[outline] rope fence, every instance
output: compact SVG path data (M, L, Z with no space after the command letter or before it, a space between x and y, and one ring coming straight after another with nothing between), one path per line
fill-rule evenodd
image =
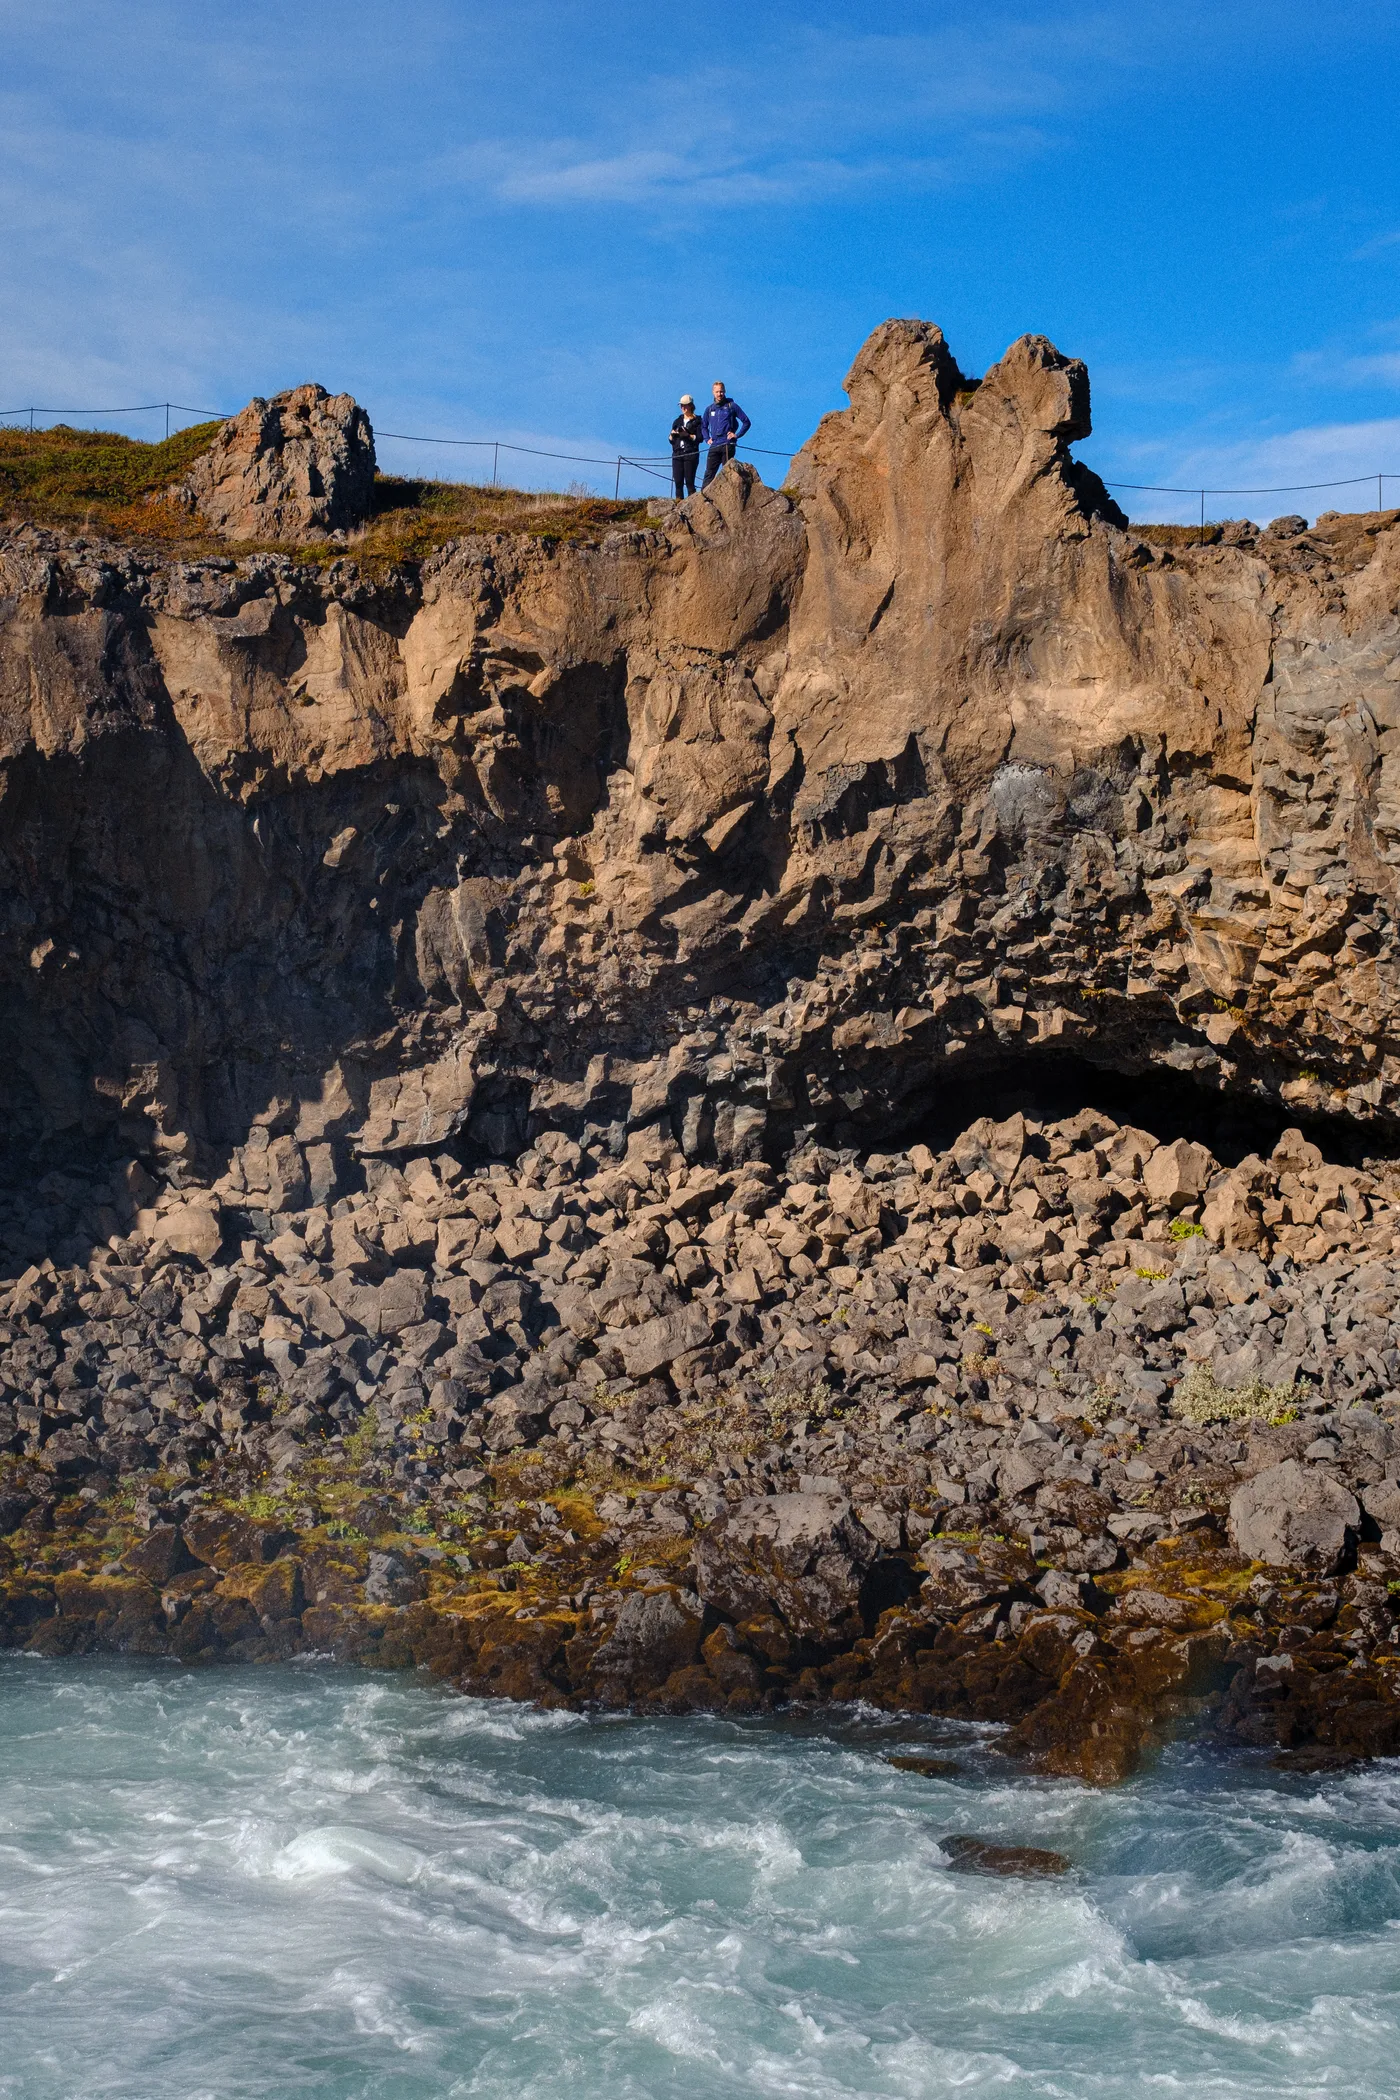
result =
M407 443L461 449L492 450L493 457L492 487L499 485L499 461L503 453L604 468L615 467L615 501L620 493L621 472L625 466L662 483L670 483L670 455L632 455L619 452L604 457L564 454L497 439L466 439L394 432L375 428L375 438ZM26 418L31 432L36 428L35 418L112 417L164 412L165 436L169 438L171 413L193 416L205 420L232 421L230 414L166 401L123 408L58 408L34 406L0 411L0 424ZM743 453L791 460L795 453L739 443L736 449Z
M374 436L399 442L457 449L491 450L493 455L492 487L499 485L499 466L502 453L602 468L615 467L615 499L619 496L622 469L626 467L657 481L670 482L671 455L634 455L618 452L604 456L564 454L497 439L466 439L376 430ZM1380 471L1332 480L1282 485L1220 486L1143 484L1104 479L1108 489L1199 497L1201 532L1205 530L1205 501L1208 496L1284 495L1317 492L1376 483L1377 510L1384 510L1383 489L1385 479L1400 480L1400 473ZM0 411L0 424L27 418L30 431L36 429L36 417L109 417L164 413L166 439L170 436L170 414L194 416L202 420L233 420L228 413L168 401L123 408L48 408L36 406ZM735 450L755 456L790 460L796 453L740 443Z

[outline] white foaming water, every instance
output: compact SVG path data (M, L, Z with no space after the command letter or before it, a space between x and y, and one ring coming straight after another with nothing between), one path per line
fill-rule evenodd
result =
M0 1659L0 2094L31 2100L431 2099L499 2095L521 2100L899 2100L999 2093L1091 2100L1147 2095L1393 2097L1400 2082L1400 1769L1309 1782L1179 1749L1152 1776L1112 1793L1010 1778L984 1736L963 1735L958 1779L924 1780L882 1762L911 1735L875 1717L788 1726L715 1720L580 1719L461 1699L419 1682L322 1668L210 1671ZM1003 1882L950 1873L937 1844L949 1830L1054 1847L1077 1862L1070 1880Z

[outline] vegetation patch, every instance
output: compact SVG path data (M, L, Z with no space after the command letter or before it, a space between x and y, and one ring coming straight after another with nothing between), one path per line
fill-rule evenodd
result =
M208 447L222 424L212 421L190 427L156 444L62 425L34 431L0 427L0 519L133 543L176 559L282 550L315 567L350 556L371 573L427 559L452 540L466 536L507 533L546 542L595 542L607 531L646 523L646 499L615 502L597 497L577 485L564 492L541 492L385 475L375 477L373 514L364 528L342 540L295 545L227 543L196 514L161 498Z
M1223 1386L1208 1366L1197 1366L1178 1383L1172 1398L1173 1411L1187 1421L1202 1425L1215 1421L1257 1419L1279 1424L1296 1418L1301 1402L1307 1397L1306 1389L1297 1383L1270 1385L1257 1378L1237 1387Z
M169 504L147 505L146 500L180 480L194 460L206 450L221 425L211 422L195 425L155 445L109 432L78 431L63 424L35 432L0 427L0 514L10 521L25 521L63 529L102 533L114 537L212 545L213 537L197 518Z

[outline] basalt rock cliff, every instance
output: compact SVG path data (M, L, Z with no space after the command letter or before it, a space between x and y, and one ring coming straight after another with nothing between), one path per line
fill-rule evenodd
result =
M653 531L617 533L592 549L469 540L414 572L369 582L347 561L321 573L279 556L170 568L17 530L0 547L4 1033L10 1144L110 1146L209 1163L257 1124L370 1153L406 1153L450 1139L508 1154L535 1128L671 1121L689 1157L759 1155L803 1135L872 1138L913 1127L950 1074L1068 1051L1123 1072L1174 1069L1210 1089L1280 1101L1292 1115L1390 1121L1400 1083L1394 1040L1400 541L1390 514L1167 550L1133 532L1068 447L1089 429L1087 373L1040 338L1022 338L978 384L963 379L937 328L892 321L870 338L849 375L850 410L826 418L778 492L740 466Z
M1090 428L1085 368L1032 336L973 381L927 323L887 322L778 492L738 465L655 525L583 546L476 537L388 575L271 552L187 564L17 525L0 538L0 1047L5 1073L0 1395L0 1633L56 1653L104 1643L202 1657L333 1646L526 1696L751 1705L832 1694L1015 1721L1026 1754L1107 1777L1191 1702L1212 1698L1238 1738L1351 1751L1395 1746L1390 1577L1400 1565L1400 1330L1396 1302L1396 885L1400 867L1400 540L1394 514L1232 526L1207 546L1132 528L1069 447ZM258 403L209 467L230 519L304 478L283 411Z

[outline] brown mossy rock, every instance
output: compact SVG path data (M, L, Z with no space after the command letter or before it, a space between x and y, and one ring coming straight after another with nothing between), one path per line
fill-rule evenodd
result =
M168 498L195 511L226 538L235 541L257 540L299 542L326 532L349 530L364 523L370 515L376 463L372 429L367 414L349 395L330 395L324 387L310 382L266 399L256 398L224 426Z
M989 1603L1029 1595L1040 1574L1031 1553L1018 1542L1006 1540L963 1541L938 1535L927 1542L920 1556L927 1573L920 1596L929 1609L951 1618Z
M166 1645L165 1622L157 1589L143 1577L131 1575L86 1575L75 1571L58 1575L53 1585L58 1619L65 1630L46 1637L71 1642L64 1652L164 1653Z
M704 1529L693 1549L699 1599L729 1619L739 1621L756 1614L776 1613L795 1638L827 1646L840 1645L861 1631L861 1591L880 1550L845 1497L819 1492L751 1497Z
M251 1605L260 1622L271 1620L299 1619L305 1607L301 1562L293 1556L283 1556L269 1563L255 1561L233 1566L224 1573L214 1594L222 1598L241 1598Z
M1047 1772L1110 1785L1130 1775L1163 1737L1192 1717L1202 1701L1219 1690L1227 1677L1228 1633L1218 1628L1186 1636L1148 1635L1137 1645L1077 1659L1048 1695L1008 1732L1001 1746L1011 1755L1026 1758Z
M209 1509L188 1515L181 1528L185 1544L195 1559L223 1571L252 1562L270 1562L295 1543L295 1533L283 1526L263 1523L232 1511Z
M592 1656L591 1675L605 1695L616 1697L655 1691L676 1672L694 1663L704 1634L704 1608L699 1598L689 1591L667 1586L626 1593L610 1634Z
M30 1643L37 1625L55 1615L57 1607L52 1585L24 1577L0 1580L0 1648L22 1648Z
M1233 1675L1215 1722L1220 1735L1229 1742L1357 1759L1400 1755L1400 1700L1396 1695L1396 1668L1373 1664L1356 1669L1344 1652L1331 1648L1324 1633L1307 1646L1269 1655L1249 1657Z
M159 1524L127 1550L123 1557L123 1564L132 1572L157 1585L163 1585L172 1577L198 1565L187 1548L181 1529L173 1524Z

